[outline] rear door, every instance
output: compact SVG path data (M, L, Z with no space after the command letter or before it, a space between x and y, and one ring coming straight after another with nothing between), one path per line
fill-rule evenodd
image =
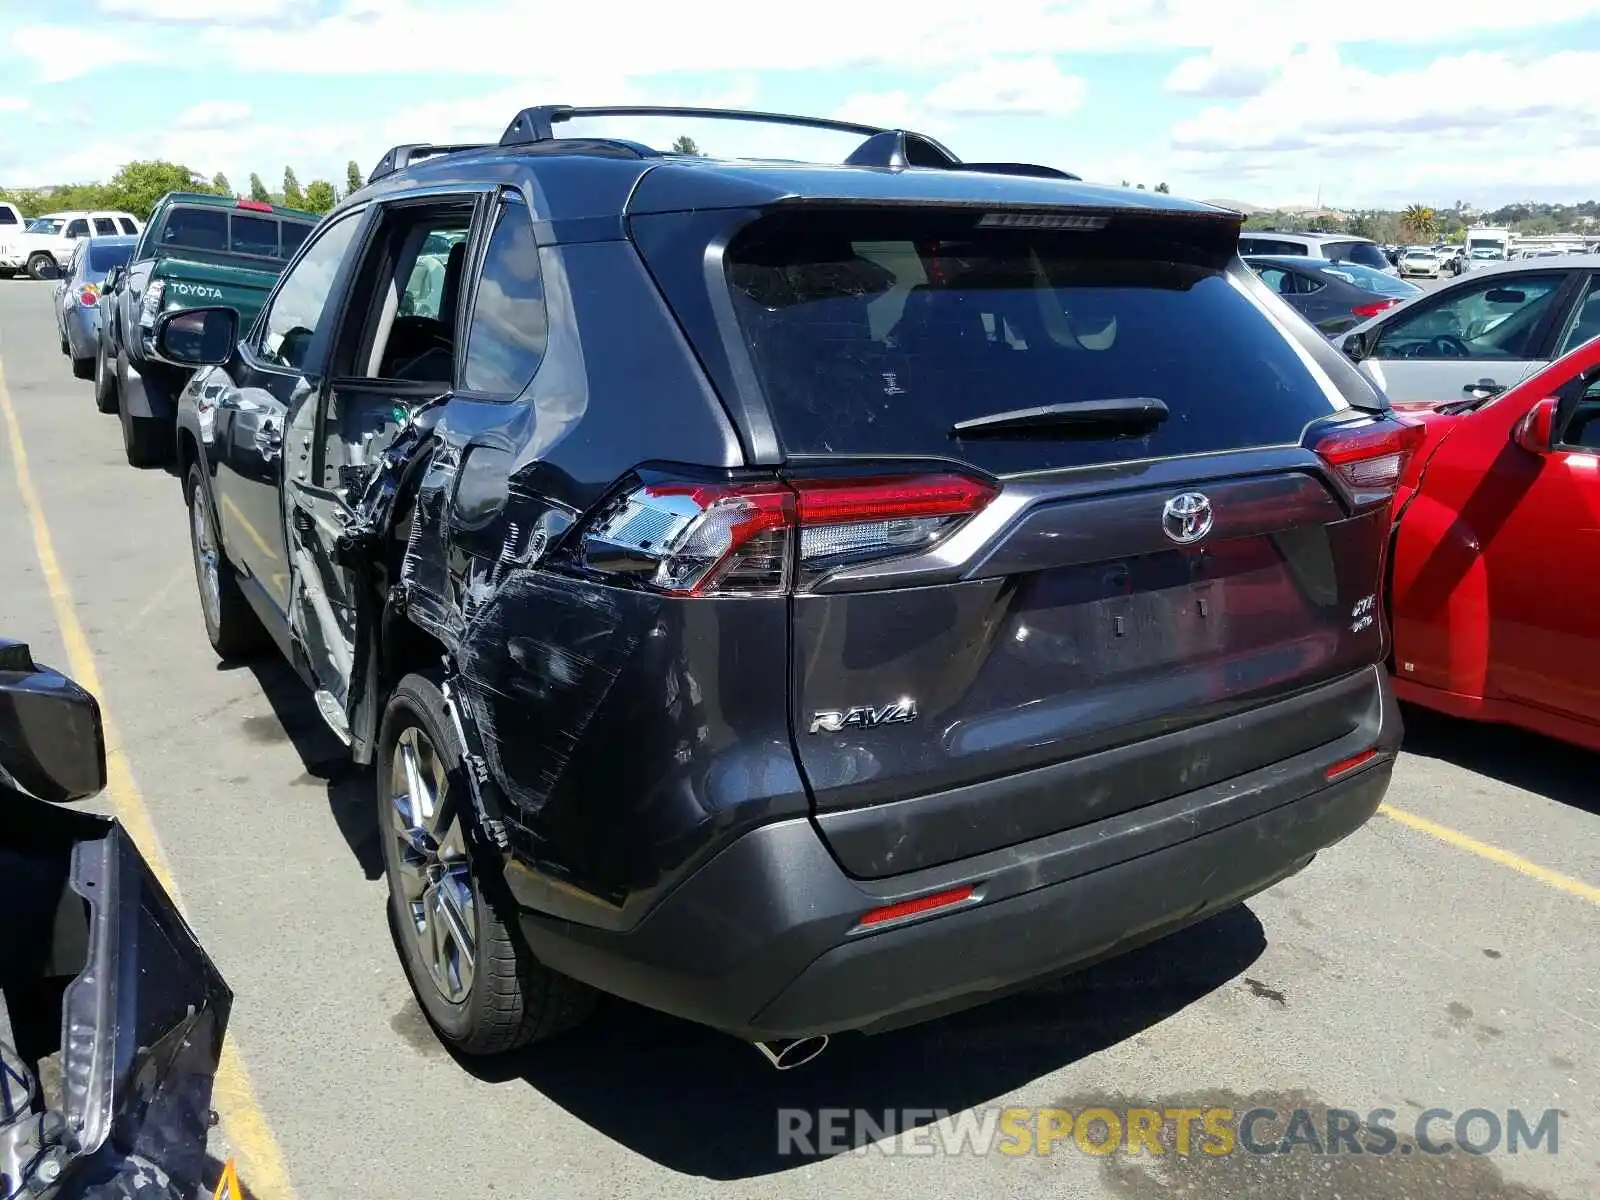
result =
M1535 271L1470 275L1380 322L1370 355L1360 366L1395 402L1453 402L1461 399L1479 385L1495 394L1523 380L1550 360L1551 349L1574 301L1573 271L1548 269Z
M769 218L727 250L735 311L800 501L801 543L793 622L792 734L825 832L849 870L878 876L1080 825L1272 763L1350 734L1374 692L1306 692L1378 661L1383 634L1374 613L1385 512L1351 505L1304 443L1313 424L1353 416L1345 392L1376 408L1378 401L1331 347L1298 324L1241 266L1225 269L1232 247L1185 246L1183 226L1065 233L880 214ZM1243 716L1268 698L1307 694L1299 706L1253 726ZM1054 404L1102 410L1103 423L1036 416ZM905 821L852 826L853 813L889 804Z

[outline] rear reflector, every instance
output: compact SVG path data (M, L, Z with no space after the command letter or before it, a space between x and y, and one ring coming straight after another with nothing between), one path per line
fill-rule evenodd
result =
M1352 314L1364 319L1374 317L1402 302L1397 298L1387 298L1356 306L1351 309Z
M624 493L602 509L582 532L583 565L589 570L622 577L647 588L678 596L782 594L793 586L802 590L839 566L900 556L928 549L987 505L998 491L994 484L950 471L923 475L832 477L751 483L653 482Z
M1331 781L1348 774L1368 764L1378 757L1379 753L1378 749L1369 749L1358 754L1335 763L1325 770L1325 779Z
M1352 490L1358 503L1370 503L1390 497L1403 474L1408 460L1426 438L1426 430L1420 425L1391 415L1369 423L1335 426L1314 442L1313 449Z
M901 902L870 911L859 918L858 927L872 926L885 923L962 903L973 896L975 889L971 884L958 887Z

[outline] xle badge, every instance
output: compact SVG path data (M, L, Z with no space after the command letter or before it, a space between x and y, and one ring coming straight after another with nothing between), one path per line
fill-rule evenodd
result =
M822 710L814 713L809 732L814 735L821 732L836 733L849 729L869 729L887 725L909 723L917 718L916 702L911 699L903 699L897 702L880 707L868 706L856 706L843 710Z

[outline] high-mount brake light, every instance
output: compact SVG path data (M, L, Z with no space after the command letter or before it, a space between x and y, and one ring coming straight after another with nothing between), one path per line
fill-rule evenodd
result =
M1403 475L1408 461L1425 440L1426 432L1421 425L1390 415L1375 422L1352 427L1336 426L1315 442L1313 449L1349 487L1359 503L1372 503L1391 497Z
M273 209L270 203L242 197L236 200L236 207L244 210L271 213Z
M595 517L582 534L583 564L591 570L628 579L652 590L679 596L783 594L791 589L804 591L839 566L902 556L929 548L987 505L996 493L995 485L954 472L913 475L808 478L754 483L646 483L620 496Z

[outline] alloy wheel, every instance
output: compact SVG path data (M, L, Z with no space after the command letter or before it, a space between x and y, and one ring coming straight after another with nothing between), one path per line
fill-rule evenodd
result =
M478 931L477 906L462 825L449 793L447 771L427 732L413 725L405 728L397 738L390 771L390 836L396 840L394 891L402 934L411 937L435 987L446 1001L459 1005L472 993Z
M218 554L213 536L204 488L196 485L191 504L192 540L195 563L207 623L213 630L221 626L221 594Z

